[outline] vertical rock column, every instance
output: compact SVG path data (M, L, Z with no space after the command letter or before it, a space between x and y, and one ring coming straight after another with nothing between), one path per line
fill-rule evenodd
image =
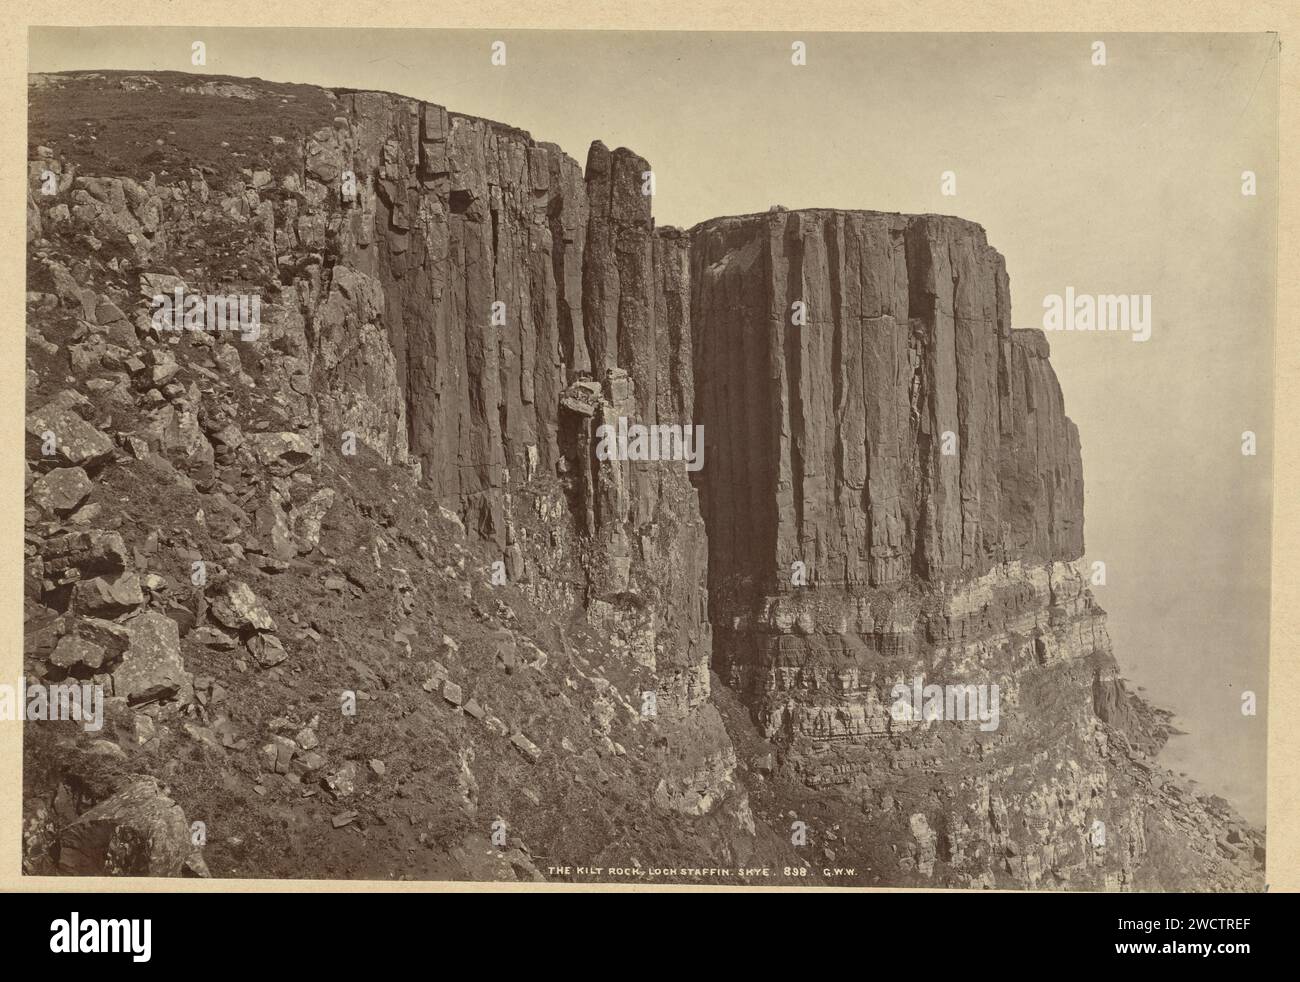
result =
M696 416L705 423L708 466L701 484L710 545L710 590L718 669L745 692L761 718L776 710L802 667L824 662L831 672L871 678L886 658L907 649L919 606L897 603L899 590L938 589L948 580L977 578L1003 563L1076 559L1082 550L1082 489L1076 429L1066 417L1041 333L1011 331L1006 267L977 225L955 218L833 211L779 212L715 220L692 229L692 321L697 388ZM794 697L832 703L853 694L802 691Z
M540 474L555 476L559 462L559 402L574 360L580 371L588 362L580 298L587 197L578 164L551 144L537 143L521 130L376 92L346 94L350 164L358 178L358 202L344 207L350 221L339 241L340 261L376 278L383 285L385 322L409 421L410 451L442 498L478 536L506 550L517 574L522 563L508 503L511 492Z
M856 212L777 212L711 221L691 230L692 326L697 395L694 413L706 425L706 467L699 480L709 541L709 589L715 668L743 697L764 735L783 745L786 771L809 786L850 795L882 834L915 843L916 855L900 854L900 866L928 877L942 861L968 883L990 884L1008 872L1022 885L1035 885L1048 869L1097 876L1098 856L1083 844L1092 820L1130 831L1133 816L1107 796L1107 769L1094 748L1093 680L1114 676L1104 618L1071 561L1082 553L1082 480L1077 431L1066 415L1042 333L1011 330L1006 268L977 225L953 218ZM1002 694L998 719L894 717L897 683L948 686ZM1071 760L1071 770L1058 775L1047 761ZM1008 850L996 863L981 843Z
M656 716L664 776L656 796L662 805L697 815L710 811L730 788L735 755L716 709L708 703L711 638L707 615L707 543L698 498L684 460L602 461L595 458L595 439L589 439L580 482L591 487L593 542L589 565L592 615L627 643L633 658L656 673ZM589 432L602 424L689 427L693 424L694 366L691 354L689 237L674 229L654 230L650 196L644 192L649 163L624 148L612 152L597 142L590 150L586 174L589 215L584 261L584 320L591 363L601 395Z
M595 452L600 424L692 425L694 386L691 351L689 238L674 230L655 231L644 180L650 165L629 150L592 145L585 173L556 147L505 126L381 93L347 93L341 101L347 114L319 137L317 159L326 169L352 169L358 177L357 201L343 203L332 246L338 253L316 322L346 328L366 318L384 324L392 356L375 359L400 395L409 440L371 426L360 437L382 453L408 452L448 507L460 514L472 535L501 549L514 581L541 558L521 530L537 517L517 510L543 500L568 502L569 520L556 532L576 545L570 558L585 581L585 610L630 660L653 674L664 778L659 794L665 806L698 814L712 809L729 788L734 756L717 711L707 704L710 636L706 613L706 539L697 496L683 461L600 461ZM381 378L368 384L367 393L387 391Z

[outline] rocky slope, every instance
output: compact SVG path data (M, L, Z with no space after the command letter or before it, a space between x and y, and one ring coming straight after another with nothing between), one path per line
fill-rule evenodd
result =
M955 218L814 210L714 219L687 231L654 226L644 158L594 143L584 165L519 130L399 96L166 73L101 72L30 77L26 671L32 682L97 681L109 691L104 729L30 722L26 730L27 871L347 877L612 879L1016 887L1240 889L1262 887L1263 833L1152 762L1168 720L1124 689L1097 604L1075 564L1083 549L1080 447L1039 332L1011 330L1006 267L979 227ZM260 299L258 331L168 330L151 320L150 298L179 291ZM891 692L912 683L998 686L1000 722L898 717ZM703 428L703 461L602 459L601 434L621 424Z

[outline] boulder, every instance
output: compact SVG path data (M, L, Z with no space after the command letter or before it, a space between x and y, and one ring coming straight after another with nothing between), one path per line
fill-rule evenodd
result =
M137 778L85 813L60 833L58 867L60 873L78 875L178 876L191 849L189 825L181 808L165 794L154 778Z
M211 614L221 624L227 628L240 632L251 629L258 631L272 631L276 629L275 621L247 584L240 581L233 581L227 585L223 594L211 605Z
M138 575L133 571L125 571L114 575L101 576L76 583L73 590L74 605L77 611L99 617L111 617L123 614L143 604L144 598Z
M130 642L113 676L114 695L124 697L133 705L176 697L188 697L190 679L181 655L179 633L176 623L168 617L153 611L146 611L127 623L130 634Z
M35 481L30 490L31 500L48 515L55 517L64 517L77 510L85 501L95 487L82 467L68 467L51 470Z
M71 409L51 403L26 416L27 451L29 460L34 464L49 467L77 467L92 472L112 459L114 447L110 438L87 422Z
M247 434L247 441L260 464L269 468L273 474L284 475L299 469L312 461L313 449L311 442L299 433L291 432L276 432Z

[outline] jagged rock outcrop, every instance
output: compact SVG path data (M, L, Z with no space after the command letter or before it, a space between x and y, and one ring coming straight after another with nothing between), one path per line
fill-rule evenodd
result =
M104 146L33 147L27 227L38 283L29 295L29 547L29 669L39 676L100 678L122 650L149 655L116 695L141 748L178 729L212 755L244 752L284 801L309 782L341 805L360 802L359 772L391 791L384 760L329 758L319 706L266 720L254 741L224 700L237 675L312 693L315 704L339 700L319 679L347 675L352 697L383 703L391 732L431 741L403 779L433 802L420 813L461 876L481 868L482 836L523 821L538 851L583 860L568 830L570 796L615 803L583 832L651 863L667 841L715 864L793 856L783 828L810 800L837 817L812 830L817 858L852 862L858 882L1129 888L1250 883L1263 838L1150 765L1166 722L1123 688L1100 610L1075 563L1084 550L1081 452L1040 332L1012 330L1006 266L979 226L956 218L810 209L712 220L688 230L655 227L647 159L595 142L584 165L521 130L388 93L98 72L32 78L39 131L54 144L61 112L99 85L126 99L185 98L180 154L129 138L134 117L118 119L117 173L102 174ZM262 313L255 333L186 332L183 342L151 322L149 298L179 290L258 296ZM895 714L895 685L997 687L997 722ZM99 480L144 497L162 481L169 527L146 535L93 486ZM640 425L679 451L700 426L699 457L601 453L609 433ZM213 143L202 167L191 148L269 107L283 134L257 131L237 164ZM513 843L499 876L543 875ZM528 816L480 820L488 807L506 808L518 785ZM335 600L363 611L314 620L305 611ZM1227 820L1238 838L1204 848L1204 832ZM81 814L63 790L49 806L71 823ZM429 618L474 625L463 645ZM362 813L351 807L329 818L333 829L349 829ZM339 656L329 625L365 650ZM69 365L86 390L63 390ZM525 785L543 773L551 798Z

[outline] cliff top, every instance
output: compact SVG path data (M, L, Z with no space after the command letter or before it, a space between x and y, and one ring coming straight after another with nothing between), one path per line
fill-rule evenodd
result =
M834 216L854 216L870 219L899 219L905 222L928 221L957 224L977 235L983 241L987 242L986 230L978 223L958 216L930 213L905 213L856 208L818 207L786 208L782 206L774 206L766 211L737 215L718 216L701 221L688 230L692 234L725 225L738 225L761 220L771 220L794 215L819 219Z
M57 144L70 161L95 173L158 174L160 181L186 177L191 166L211 176L224 177L232 165L274 168L282 152L274 137L302 137L330 122L338 112L337 100L343 96L371 94L445 110L450 118L480 123L533 145L553 148L574 157L554 142L538 140L527 130L485 117L449 109L443 104L381 89L327 87L238 76L174 71L115 69L28 73L29 87L59 89L74 82L76 104L49 106L63 130L71 117L84 123L86 134L50 131L43 112L32 111L28 145ZM694 234L727 223L737 224L791 214L806 216L849 215L958 223L987 241L985 230L977 223L952 215L902 213L852 208L811 207L788 209L776 205L776 210L710 217L689 227L657 226L660 235ZM156 120L166 118L176 138L157 143ZM279 104L269 120L265 100L278 98ZM173 99L193 100L180 114ZM621 147L608 152L638 155L634 151ZM150 106L151 99L168 99L167 105ZM112 87L76 83L116 82ZM596 139L590 148L606 146Z

